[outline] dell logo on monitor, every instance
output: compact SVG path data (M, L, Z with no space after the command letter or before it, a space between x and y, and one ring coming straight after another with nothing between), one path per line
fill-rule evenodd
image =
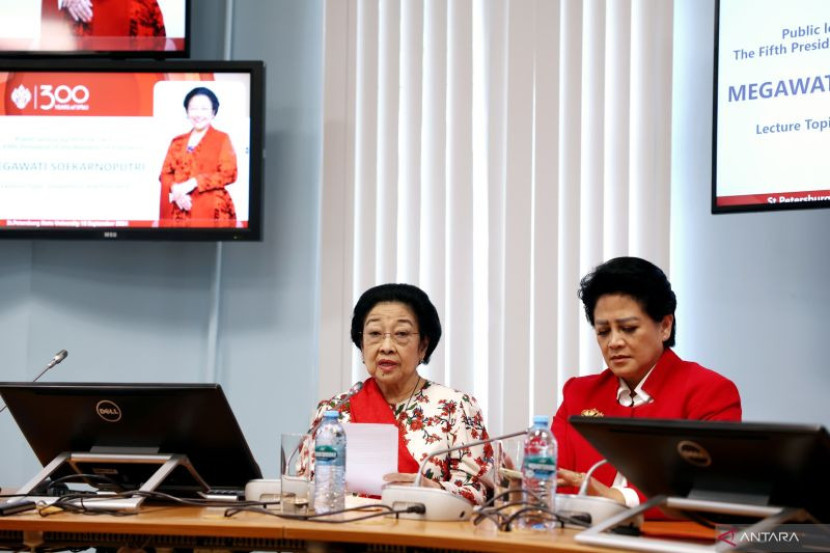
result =
M96 412L100 418L108 422L117 422L121 419L122 415L120 407L110 400L101 400L96 405Z
M683 440L677 444L677 452L685 461L692 465L700 467L708 467L712 462L711 456L705 448L699 444L693 441Z

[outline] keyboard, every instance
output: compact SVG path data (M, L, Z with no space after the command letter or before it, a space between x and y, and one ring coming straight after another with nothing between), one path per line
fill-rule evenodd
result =
M199 492L198 495L205 499L219 501L236 501L243 500L245 496L244 490L232 489L212 489L205 492Z

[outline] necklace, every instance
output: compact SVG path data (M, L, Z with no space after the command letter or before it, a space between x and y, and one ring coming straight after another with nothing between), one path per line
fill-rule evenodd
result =
M418 378L418 379L402 411L401 412L405 414L409 407L412 399L420 383L421 379L420 374Z

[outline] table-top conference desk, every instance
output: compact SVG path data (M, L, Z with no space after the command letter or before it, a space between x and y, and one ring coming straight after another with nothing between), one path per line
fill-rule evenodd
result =
M210 507L149 506L132 516L92 515L65 512L44 516L33 511L0 518L0 546L6 549L53 549L88 546L182 548L266 551L342 551L375 551L389 553L409 551L468 551L524 553L547 552L605 552L613 550L582 545L573 540L577 530L557 530L552 533L500 532L478 528L470 522L427 522L384 517L342 524L331 524L284 519L257 513L239 513L229 518L224 516L224 508Z

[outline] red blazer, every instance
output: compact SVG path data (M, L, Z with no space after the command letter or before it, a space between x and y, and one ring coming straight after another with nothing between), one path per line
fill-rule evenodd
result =
M643 388L652 398L653 402L637 407L625 407L619 404L616 395L619 385L618 379L608 368L599 374L572 378L567 381L563 389L563 401L556 413L552 426L559 448L558 467L585 473L602 457L566 420L572 415L647 418L740 421L742 412L740 398L737 388L732 381L698 364L680 359L672 350L667 348L644 384ZM593 476L605 485L612 486L617 470L609 464L597 468ZM562 487L560 493L577 493L576 488ZM641 503L646 497L637 490Z
M41 19L44 23L43 30L46 35L45 40L52 40L51 34L67 30L75 37L115 38L134 37L164 37L166 33L163 14L157 0L94 0L92 21L86 23L75 21L66 9L58 9L58 0L42 0ZM121 49L126 45L116 40L107 43L85 42L81 39L75 47L95 49L96 44L100 47L113 46L117 49ZM159 43L163 47L163 40Z
M199 225L215 226L232 225L236 220L235 206L229 193L225 190L226 186L235 182L237 178L237 159L229 135L211 126L193 151L187 149L190 132L177 136L172 140L165 158L160 176L161 188L159 219L164 220L191 221ZM194 176L198 182L198 186L191 192L192 206L191 211L183 211L169 201L169 194L173 184L185 181Z

